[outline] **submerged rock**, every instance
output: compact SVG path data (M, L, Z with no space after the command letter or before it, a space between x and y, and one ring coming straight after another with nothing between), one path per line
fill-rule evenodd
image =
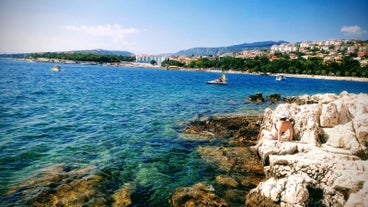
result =
M185 139L196 140L209 140L210 144L206 146L198 146L197 151L204 160L219 170L219 174L214 176L213 180L208 185L201 182L188 187L177 188L171 198L171 204L174 206L243 206L245 202L245 194L251 189L258 185L264 178L264 173L263 164L254 152L251 152L247 146L254 144L257 138L259 132L261 120L260 116L233 115L231 116L216 116L205 119L196 120L191 122L190 125L183 130L182 134ZM210 142L216 140L221 140L222 146L218 146L218 142L212 142Z
M114 193L112 196L114 201L112 205L114 207L124 207L131 206L132 204L131 196L136 190L136 186L132 183L125 183L123 186L123 187L116 191Z
M171 205L174 207L179 207L183 206L192 207L207 206L222 207L229 206L224 199L220 198L219 196L215 194L215 190L213 186L202 183L198 183L190 187L186 187L178 188L173 195L171 199Z
M249 148L243 147L226 147L208 146L198 147L199 154L200 153L202 158L208 162L229 173L232 172L253 173L257 174L262 175L264 174L263 169L263 163L255 156L250 152Z
M182 132L183 137L187 139L194 140L212 140L218 138L226 138L235 145L242 143L240 142L253 144L257 139L262 119L260 116L240 115L229 115L227 116L218 116L210 117L205 119L195 120L190 123Z
M135 186L130 183L125 184L122 188L117 190L112 194L113 189L109 189L108 187L111 181L110 175L102 172L98 172L94 166L91 166L80 169L73 169L66 165L54 165L40 170L35 176L28 179L11 188L7 193L6 198L11 205L22 206L35 206L39 207L58 206L132 206L131 196L135 191Z
M254 95L250 95L248 98L249 101L256 102L261 103L259 102L264 102L264 99L262 93L257 93Z
M268 99L272 102L272 103L277 102L282 100L281 95L282 94L277 93L275 94L271 94L265 97Z
M103 178L103 176L94 174L95 168L92 166L81 169L72 170L66 165L55 165L43 169L35 176L23 182L9 190L8 195L9 199L16 199L17 195L22 195L23 200L16 200L17 205L41 206L81 206L86 204L91 205L103 205L106 203L106 199L102 195L102 193L97 190L99 185Z

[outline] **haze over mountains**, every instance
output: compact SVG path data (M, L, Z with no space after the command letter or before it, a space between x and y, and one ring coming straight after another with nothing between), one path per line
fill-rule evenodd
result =
M277 45L288 42L284 41L260 41L262 42L245 43L236 45L220 47L199 47L182 50L175 53L160 54L160 55L177 56L193 56L214 55L236 52L241 52L245 50L252 50L269 49L272 45L277 44ZM104 55L110 55L131 56L135 54L128 51L108 50L98 49L92 50L85 50L63 51L59 52L74 53L88 53ZM0 57L23 58L28 56L33 53L18 53L16 54L0 54ZM53 52L51 51L44 51L47 52Z
M211 47L213 48L207 47L200 47L183 50L179 51L173 55L178 56L183 56L181 55L189 56L214 55L228 53L237 52L241 52L245 50L256 50L267 49L271 48L271 46L275 44L279 45L283 43L288 43L285 41L261 41L263 42L244 43L242 44L223 47Z

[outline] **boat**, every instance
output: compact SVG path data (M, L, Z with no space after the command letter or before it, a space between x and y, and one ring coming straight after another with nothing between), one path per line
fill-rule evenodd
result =
M214 84L221 85L225 85L227 84L227 80L225 75L224 73L221 75L222 76L214 80L208 81L207 80L207 84Z
M55 72L60 72L61 70L60 66L58 65L54 65L51 70Z
M276 77L276 81L281 81L286 79L287 78L283 75L277 75Z

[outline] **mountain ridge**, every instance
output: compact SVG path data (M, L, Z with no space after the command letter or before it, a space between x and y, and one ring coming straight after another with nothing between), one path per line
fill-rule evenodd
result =
M134 53L128 51L112 50L96 49L92 49L90 50L75 50L67 51L49 52L42 52L26 53L22 53L4 54L0 54L0 57L7 58L26 58L34 54L53 53L74 53L89 54L108 55L130 56L134 55Z
M222 54L226 53L241 52L245 50L266 49L272 48L270 47L275 44L280 45L278 44L287 43L287 41L280 40L278 41L274 41L268 40L270 41L261 41L249 43L244 43L235 45L219 47L198 47L181 50L175 53L167 53L159 54L158 56L162 55L165 56L193 56L214 55ZM60 51L54 53L82 53L84 54L89 53L103 55L111 55L130 56L137 55L129 51L117 50L93 49L90 50L82 50ZM45 53L47 52L36 52L32 53L22 53L4 54L0 54L0 57L11 58L25 58L33 54Z
M135 54L133 53L128 51L116 50L111 50L97 49L94 49L90 50L76 50L70 51L68 52L75 53L89 54L88 53L103 55L114 55L127 56L131 56Z
M190 56L213 55L228 53L235 52L241 52L245 50L262 49L268 49L272 47L272 45L276 44L278 45L283 43L287 43L287 41L280 40L278 41L262 41L250 43L245 43L234 45L222 47L197 47L184 50L181 50L176 53L172 55L179 56L183 55Z

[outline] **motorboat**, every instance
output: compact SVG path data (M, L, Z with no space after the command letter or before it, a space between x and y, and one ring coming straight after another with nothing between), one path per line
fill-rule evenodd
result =
M276 77L276 81L281 81L286 79L287 78L283 75L277 75Z
M55 65L50 69L55 72L60 72L61 70L60 66L59 65Z
M213 81L207 81L207 84L212 84L225 85L228 83L226 82L222 82L215 80L211 80Z
M222 76L214 80L208 81L207 80L207 84L214 84L221 85L225 85L227 84L227 80L225 75L224 73L221 75Z

